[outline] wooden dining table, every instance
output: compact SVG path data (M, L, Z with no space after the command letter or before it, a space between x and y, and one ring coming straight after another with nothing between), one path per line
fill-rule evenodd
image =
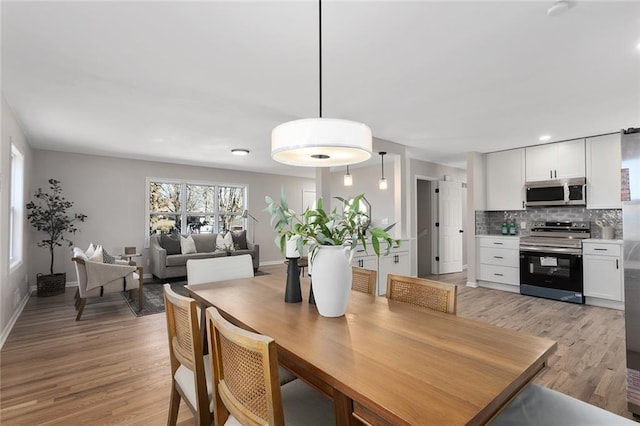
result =
M317 388L334 401L337 424L444 425L483 424L488 422L544 368L548 358L557 348L553 341L449 314L429 310L352 290L346 314L342 317L330 318L320 316L315 306L306 301L310 286L307 278L301 279L304 301L300 303L284 303L285 281L279 274L254 277L185 287L201 306L214 306L229 320L241 327L274 338L277 345L279 362L299 377Z

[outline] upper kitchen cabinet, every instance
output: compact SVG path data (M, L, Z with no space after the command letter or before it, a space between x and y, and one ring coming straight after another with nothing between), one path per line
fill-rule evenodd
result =
M622 208L621 197L621 139L620 134L616 134L593 137L586 139L586 167L587 189L587 209L597 209Z
M554 179L585 177L585 143L584 139L578 139L569 141L529 147L526 148L526 181L542 181Z
M525 183L525 148L511 150L491 153L486 155L486 184L487 210L520 210L524 209Z

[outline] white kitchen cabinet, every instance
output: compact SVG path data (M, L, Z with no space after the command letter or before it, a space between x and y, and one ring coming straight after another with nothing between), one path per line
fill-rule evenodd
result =
M406 276L410 275L409 253L406 247L393 248L388 255L380 257L378 265L378 283L377 294L382 296L386 294L387 280L387 274L407 275Z
M487 199L486 210L523 210L525 197L525 151L522 147L521 149L510 150L491 153L486 155L486 195Z
M622 246L620 240L585 240L583 243L583 266L584 294L586 297L586 303L592 305L623 309L624 295L623 285Z
M578 139L576 140L534 146L525 148L526 159L525 171L526 181L541 181L553 179L560 179L581 177L585 177L585 143L584 139Z
M403 275L410 275L409 240L402 240L400 246L391 248L389 254L385 256L386 243L381 244L381 255L378 259L369 243L367 246L368 254L360 244L356 246L352 260L351 265L371 270L377 271L377 287L376 294L383 296L386 292L387 276L389 273Z
M520 279L519 266L519 237L510 236L481 235L476 237L477 249L477 260L478 270L477 277L480 286L515 292L519 292Z
M586 139L586 151L587 209L606 209L613 208L618 209L622 208L621 197L621 138L619 133L611 135L607 135L589 138Z
M378 260L375 254L367 254L359 245L354 254L351 264L354 266L377 271L378 265Z

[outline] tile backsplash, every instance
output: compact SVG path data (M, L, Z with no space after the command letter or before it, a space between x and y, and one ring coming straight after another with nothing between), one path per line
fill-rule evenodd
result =
M569 206L565 207L543 207L529 208L525 210L509 211L476 211L476 235L497 235L501 234L502 223L515 220L518 235L529 235L532 222L545 221L582 221L591 222L591 238L601 238L601 228L594 223L599 219L606 226L613 226L615 230L614 239L622 239L622 209L588 209L584 207ZM521 229L521 222L526 222L526 229Z

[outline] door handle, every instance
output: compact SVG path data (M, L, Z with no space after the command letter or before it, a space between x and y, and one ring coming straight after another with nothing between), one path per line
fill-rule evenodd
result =
M463 233L465 231L461 229L460 228L459 233Z

